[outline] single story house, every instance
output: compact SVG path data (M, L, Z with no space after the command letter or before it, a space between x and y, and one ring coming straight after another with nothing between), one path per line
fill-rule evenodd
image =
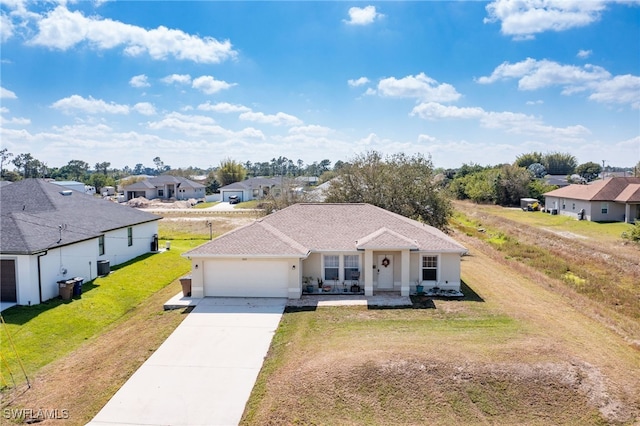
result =
M119 264L151 251L157 239L159 216L59 186L41 179L27 179L0 187L1 220L0 251L1 289L0 302L24 305L34 305L58 296L58 281L79 277L87 281L95 278L104 267Z
M230 196L237 196L241 202L263 199L273 191L279 191L282 183L282 178L275 178L255 177L241 181L232 183L219 188L221 201L228 202Z
M395 292L407 297L420 284L427 288L436 286L442 289L460 290L460 271L461 257L468 250L439 229L368 204L299 203L285 208L223 235L182 255L191 259L192 297L218 296L233 297L276 297L299 298L308 284L317 285L319 278L326 290L343 292L355 283L363 287L365 296L379 292Z
M197 199L205 199L205 186L201 184L179 176L162 175L160 176L144 179L122 188L126 201L136 198L141 197L148 199L167 199L187 200L192 198Z
M615 177L596 181L586 185L574 184L545 193L545 208L550 211L554 211L562 215L574 216L578 218L582 215L584 220L597 221L618 221L632 223L640 219L640 177Z

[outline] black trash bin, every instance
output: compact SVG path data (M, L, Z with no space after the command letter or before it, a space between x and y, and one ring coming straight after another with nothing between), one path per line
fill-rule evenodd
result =
M74 277L73 296L76 297L81 297L82 293L83 278L81 277L76 277L75 279Z

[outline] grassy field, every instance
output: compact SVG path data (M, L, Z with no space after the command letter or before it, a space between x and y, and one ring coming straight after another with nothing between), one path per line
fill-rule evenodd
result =
M371 310L361 307L320 308L309 312L292 312L284 315L244 415L242 425L285 424L430 424L439 425L468 424L522 424L533 425L566 424L574 425L631 424L638 420L640 408L640 353L610 329L584 314L582 310L594 307L591 301L576 294L581 304L579 309L567 302L566 295L558 294L547 287L553 280L536 276L528 277L470 245L475 241L469 237L465 242L473 253L463 260L463 280L480 297L471 301L435 301L436 309Z
M638 259L637 247L623 245L619 235L629 225L580 222L567 218L507 209L471 205L459 210L454 221L455 237L469 248L471 255L463 258L462 268L463 280L479 297L461 301L435 301L436 309L418 310L370 310L360 307L320 308L312 312L286 312L244 414L242 425L280 424L492 424L561 425L636 424L640 419L640 330L637 318L638 281L634 281L636 264L626 259ZM596 258L579 254L593 246ZM595 282L605 287L600 291L590 291ZM618 268L616 262L627 265L632 269Z

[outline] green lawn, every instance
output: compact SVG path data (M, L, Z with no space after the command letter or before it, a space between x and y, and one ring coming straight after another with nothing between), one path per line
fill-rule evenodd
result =
M2 313L5 323L0 331L2 344L1 386L12 385L12 375L15 380L24 380L17 357L16 352L24 365L27 374L31 376L40 368L52 361L70 353L86 340L99 334L154 293L188 272L190 267L189 261L179 255L205 241L199 240L173 241L171 246L171 250L156 254L147 254L125 264L112 267L111 275L100 277L84 284L82 297L65 302L59 299L53 299L39 305L13 307ZM15 345L15 352L11 346L11 340Z
M628 232L633 229L633 225L619 222L602 223L587 221L579 221L572 217L561 215L550 215L549 213L537 212L525 212L518 208L505 208L500 206L488 205L475 205L475 209L482 211L484 210L491 213L517 222L557 231L571 232L586 237L621 241L621 236L623 232Z
M203 209L211 207L219 203L220 202L206 202L197 204L192 208L199 209Z

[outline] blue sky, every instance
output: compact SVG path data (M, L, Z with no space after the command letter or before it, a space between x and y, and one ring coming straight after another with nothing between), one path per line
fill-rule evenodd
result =
M170 167L211 167L228 158L243 162L263 162L281 156L307 164L325 159L346 161L368 151L431 155L435 167L457 167L467 162L485 165L512 162L518 155L532 151L572 153L580 163L591 161L617 166L634 166L640 159L640 2L526 0L482 2L291 2L45 1L1 0L1 145L16 154L28 152L51 167L59 167L74 159L93 164L107 160L115 167L153 166L152 158L159 156Z

